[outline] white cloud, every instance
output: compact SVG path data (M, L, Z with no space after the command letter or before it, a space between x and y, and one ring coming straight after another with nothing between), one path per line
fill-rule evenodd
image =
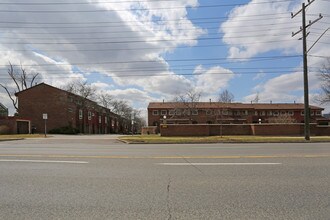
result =
M146 91L151 93L156 92L166 95L173 93L172 88L189 85L187 79L168 71L168 65L161 55L165 52L172 51L177 45L197 45L197 39L205 32L200 28L196 27L187 17L187 7L198 7L198 0L159 1L161 2L146 1L139 3L132 1L114 1L105 3L101 0L97 4L93 1L86 0L82 1L90 4L64 5L44 5L30 6L22 4L16 4L11 6L5 5L3 9L27 11L31 10L44 11L87 11L108 10L103 12L59 13L0 13L1 21L18 22L26 22L30 24L13 23L4 25L0 31L0 65L7 65L9 61L16 64L21 63L29 72L40 72L43 81L59 87L76 77L88 79L90 72L98 72L110 76L115 83L120 85L141 87L141 91L136 89L135 92L140 95ZM175 10L158 10L156 9L175 7ZM165 77L152 77L164 73L170 75ZM94 85L104 88L107 86L98 82ZM139 12L131 8L145 9ZM119 77L123 75L135 75L130 77ZM19 3L19 0L14 0L10 3ZM1 76L5 77L6 73L1 71ZM169 84L173 84L171 90ZM143 76L147 74L151 77ZM1 95L4 90L0 90ZM159 22L160 18L163 22Z
M301 34L299 34L292 38L290 33L297 31L301 25L301 14L292 20L290 13L297 11L301 8L301 1L295 1L293 6L292 2L274 1L270 1L269 3L257 4L265 1L261 0L252 0L247 4L236 8L232 10L227 21L221 24L220 31L224 33L222 41L230 46L229 53L229 58L250 58L269 51L276 50L292 54L301 53L302 49L301 41L297 41ZM308 19L315 20L319 13L328 13L329 3L325 1L316 1L308 7L307 14ZM315 41L320 34L320 30L326 30L329 17L325 16L322 21L314 24L309 30L311 34L308 38L310 44ZM320 48L324 47L324 45L320 44L316 47ZM329 46L327 46L328 55L329 53Z
M203 94L208 96L218 92L218 91L227 87L229 83L230 80L234 78L234 74L231 70L218 66L212 67L206 70L203 66L199 65L201 66L196 67L194 73L196 74L195 79L195 85L197 89L203 92Z

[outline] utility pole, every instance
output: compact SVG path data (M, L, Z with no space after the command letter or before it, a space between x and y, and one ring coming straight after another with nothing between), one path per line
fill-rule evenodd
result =
M305 140L309 141L310 139L310 118L309 99L308 78L308 69L307 58L307 54L309 50L307 50L307 43L306 39L309 33L306 32L306 29L319 20L322 19L322 15L320 13L319 18L313 21L309 21L308 25L306 25L306 14L305 9L315 1L316 0L308 0L308 4L302 3L302 9L301 9L297 12L295 14L291 13L291 18L293 18L301 12L302 14L302 26L301 26L299 31L295 32L292 33L292 37L293 37L299 33L302 32L302 38L300 38L303 42L303 66L304 72L303 70L304 92L304 130Z

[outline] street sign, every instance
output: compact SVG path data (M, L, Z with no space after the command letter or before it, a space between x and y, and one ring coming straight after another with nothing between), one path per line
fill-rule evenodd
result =
M43 114L43 119L46 120L48 119L48 114L46 113Z

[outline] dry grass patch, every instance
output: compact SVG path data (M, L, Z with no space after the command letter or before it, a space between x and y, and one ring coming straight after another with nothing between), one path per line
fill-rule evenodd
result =
M44 135L40 134L15 134L11 135L0 135L0 140L5 140L20 139L33 138L37 138L44 137Z
M120 140L125 141L129 143L184 143L260 143L280 143L301 142L306 142L303 137L287 137L255 136L219 136L197 137L162 137L158 135L139 135L135 136L126 136L120 137ZM330 136L320 137L312 137L310 142L330 142Z

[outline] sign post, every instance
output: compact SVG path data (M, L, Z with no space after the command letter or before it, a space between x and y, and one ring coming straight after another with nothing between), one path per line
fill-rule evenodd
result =
M43 114L43 118L45 122L44 126L45 124L44 129L44 134L46 139L47 129L47 124L48 114L46 113Z
M131 113L131 129L132 135L133 137L134 127L134 113Z

